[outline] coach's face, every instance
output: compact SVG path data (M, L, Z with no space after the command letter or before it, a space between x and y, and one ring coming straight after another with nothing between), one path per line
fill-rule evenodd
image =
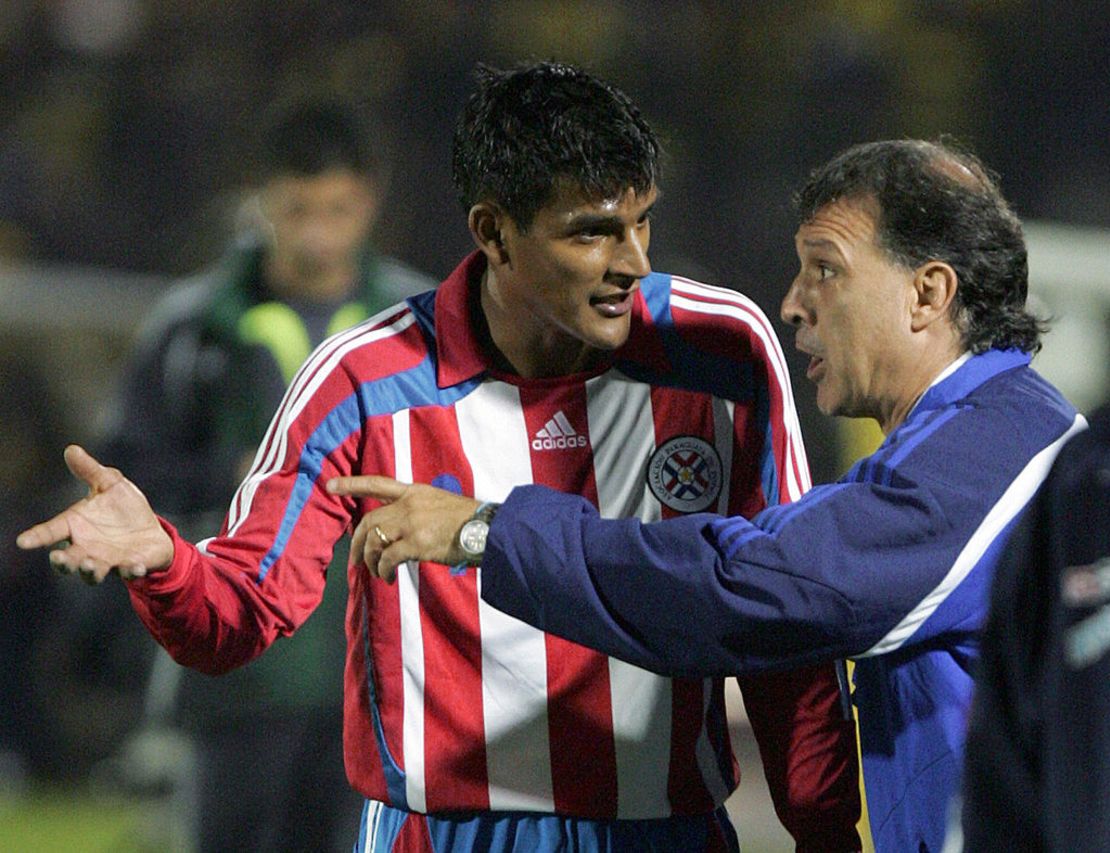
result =
M798 229L795 242L800 268L782 304L782 318L796 328L796 347L811 357L805 376L817 386L817 406L824 414L875 417L887 433L904 417L918 392L914 367L913 315L916 296L915 271L897 265L877 243L877 205L870 199L842 199L824 207Z
M640 279L649 274L650 212L658 194L654 187L640 195L629 189L616 198L596 200L585 197L578 188L563 185L524 229L495 205L478 205L471 212L471 229L489 262L481 302L495 344L517 372L526 377L565 375L591 368L599 352L611 351L621 346L628 337L634 300Z

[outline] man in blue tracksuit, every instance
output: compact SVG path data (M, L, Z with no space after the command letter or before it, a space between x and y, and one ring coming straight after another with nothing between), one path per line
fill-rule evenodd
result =
M815 172L797 197L800 224L795 241L801 267L782 304L782 317L796 328L796 346L811 357L806 376L817 385L817 405L826 414L876 418L887 439L837 483L816 487L795 504L767 509L750 520L697 513L648 525L635 520L602 520L586 501L533 486L515 489L500 509L484 506L474 521L474 501L377 477L332 482L333 491L376 496L386 504L364 517L352 540L353 553L384 578L404 559L480 562L483 599L528 623L652 670L685 677L762 671L840 657L854 658L864 780L871 831L877 851L938 851L943 845L948 804L958 787L978 636L987 612L987 591L1002 542L1067 437L1085 423L1059 393L1028 366L1043 328L1026 310L1027 262L1021 228L990 174L974 156L942 144L905 140L855 145Z

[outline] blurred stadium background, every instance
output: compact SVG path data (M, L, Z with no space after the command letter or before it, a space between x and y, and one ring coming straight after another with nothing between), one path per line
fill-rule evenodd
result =
M127 607L118 584L96 590L55 580L42 558L26 560L10 545L21 523L70 496L59 451L66 442L97 437L117 370L145 313L170 280L214 260L229 234L239 193L250 183L249 128L273 101L299 92L330 92L359 101L377 116L392 175L378 246L439 278L470 245L463 217L449 185L450 130L479 60L502 66L526 59L554 58L581 63L629 92L664 136L669 153L652 246L655 266L744 290L773 316L794 264L789 193L811 167L851 142L884 137L953 135L993 166L1027 226L1034 300L1056 323L1036 364L1086 412L1110 394L1110 10L1105 2L1020 2L1016 0L815 0L806 3L525 0L498 2L313 0L3 0L0 11L0 389L3 479L0 485L0 582L6 587L0 632L25 631L34 648L32 677L51 698L49 714L34 723L51 758L33 771L0 755L0 850L164 851L180 845L158 783L139 793L119 786L112 764L138 725L153 645L142 635L97 632L106 607ZM875 433L817 416L797 359L787 346L816 481L830 480L875 440ZM747 782L732 802L747 852L770 853L790 849L769 808L754 749L738 714L737 740ZM46 600L61 601L57 622L36 624L33 613Z

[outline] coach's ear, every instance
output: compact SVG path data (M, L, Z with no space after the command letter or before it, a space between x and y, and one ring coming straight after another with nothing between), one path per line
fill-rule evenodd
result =
M500 207L492 202L483 201L476 204L469 210L468 225L477 248L484 253L492 269L512 262L506 249L502 233L507 217Z
M949 320L951 316L951 306L955 299L959 283L957 273L950 265L942 261L930 260L915 269L912 283L913 295L910 311L911 330L919 332L938 320Z

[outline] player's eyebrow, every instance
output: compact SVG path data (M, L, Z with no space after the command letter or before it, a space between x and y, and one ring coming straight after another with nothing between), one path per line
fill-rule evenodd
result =
M590 212L582 212L571 217L567 224L568 229L618 229L622 227L623 217L613 214L606 214ZM653 211L655 206L655 201L643 210L637 220L638 221L648 218Z
M568 227L572 229L598 228L605 227L619 227L621 223L620 217L614 215L610 215L590 213L583 213L573 216L567 223Z

